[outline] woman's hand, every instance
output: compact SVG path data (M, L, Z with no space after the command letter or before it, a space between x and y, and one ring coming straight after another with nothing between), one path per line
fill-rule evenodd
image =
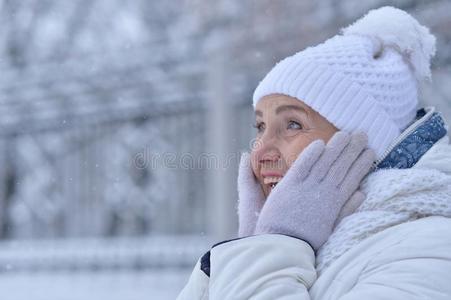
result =
M238 237L253 235L259 214L263 206L265 199L262 188L255 176L252 169L250 154L248 153L243 153L240 162L238 178L238 193L239 197L238 204L238 210L239 224Z
M369 171L373 162L376 158L373 150L367 148L367 136L363 133L359 133L352 136L339 130L330 140L326 146L323 140L315 140L301 153L285 175L268 196L259 216L256 227L255 234L276 233L295 236L308 242L316 250L327 240L331 233L335 222L344 204L356 191L361 181Z

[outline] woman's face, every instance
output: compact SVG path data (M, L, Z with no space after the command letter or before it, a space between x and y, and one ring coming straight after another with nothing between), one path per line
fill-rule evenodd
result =
M262 187L266 198L271 190L271 186L282 178L301 152L314 140L321 139L327 142L338 129L318 113L302 102L292 97L279 94L272 94L262 98L257 104L255 110L257 134L256 139L251 154L252 168L256 177L259 181Z

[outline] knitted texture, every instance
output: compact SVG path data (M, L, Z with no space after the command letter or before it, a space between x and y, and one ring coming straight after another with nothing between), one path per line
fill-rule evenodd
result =
M254 232L258 217L259 214L265 202L265 197L262 189L252 170L251 157L249 153L245 152L241 156L238 175L237 186L239 198L236 207L239 222L238 237L242 237L252 235Z
M317 254L317 270L320 274L332 263L350 248L367 238L387 228L406 222L429 216L440 216L451 217L451 147L447 136L437 142L411 169L383 169L370 174L362 183L361 189L367 196L363 203L355 212L342 220L337 226L328 240L319 250Z
M362 131L368 134L369 144L379 158L396 137L414 120L418 102L418 80L429 77L430 58L435 54L435 39L426 27L422 26L413 18L405 12L391 7L385 7L370 12L348 28L342 30L343 35L337 35L314 47L310 47L280 61L265 77L258 85L253 96L254 107L261 98L270 94L285 94L304 102L341 130L352 132Z

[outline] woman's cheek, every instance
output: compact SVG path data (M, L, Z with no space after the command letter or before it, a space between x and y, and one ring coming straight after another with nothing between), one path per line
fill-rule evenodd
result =
M291 166L296 160L302 152L309 144L315 140L315 138L311 137L305 137L305 136L296 140L291 143L290 148L287 152L288 152L286 156L287 158L285 160L288 167L292 167Z

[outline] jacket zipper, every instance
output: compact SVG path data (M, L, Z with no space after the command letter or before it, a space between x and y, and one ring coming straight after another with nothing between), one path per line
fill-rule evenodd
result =
M427 113L421 118L412 124L397 137L387 149L383 154L380 159L376 160L373 164L373 169L375 169L379 163L383 161L390 152L403 140L410 134L415 130L426 120L435 112L435 108L433 107L426 107Z

